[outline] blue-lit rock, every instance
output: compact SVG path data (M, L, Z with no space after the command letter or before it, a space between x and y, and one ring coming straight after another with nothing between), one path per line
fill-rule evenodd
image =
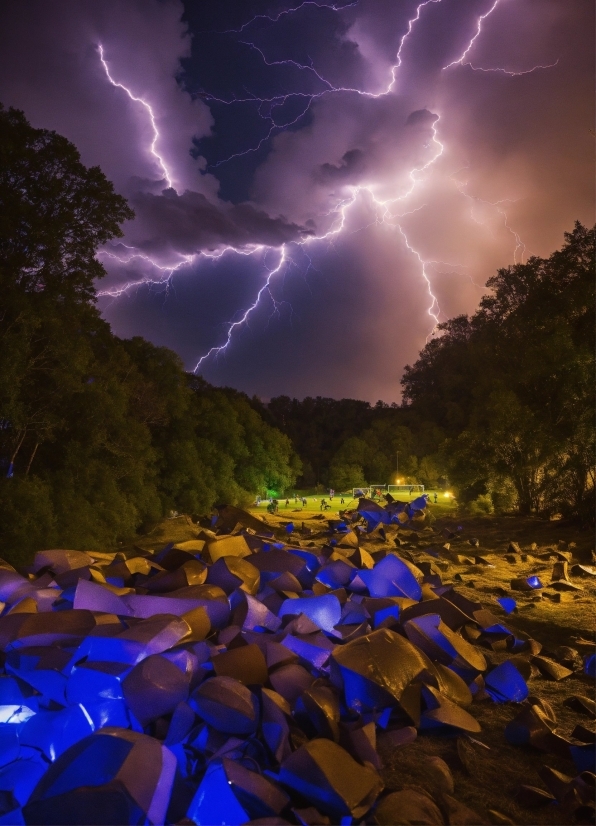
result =
M373 597L383 597L392 596L405 597L416 600L420 600L422 595L420 584L406 563L394 554L390 554L374 565L373 570L362 570L359 575ZM420 580L422 576L420 571Z
M520 702L526 699L529 693L528 688L525 681L515 666L510 661L505 661L490 672L485 677L485 688L487 692L495 702Z
M311 801L323 813L328 815L338 822L340 818L350 816L358 819L369 810L382 790L383 784L377 772L356 762L348 753L338 745L327 739L314 739L297 750L283 762L279 775L280 783Z
M288 614L303 614L308 617L311 621L321 629L330 633L334 634L334 626L340 622L341 618L341 606L336 596L332 594L309 598L288 599L284 601L279 611L279 616L282 617Z
M193 693L191 697L191 706L201 718L216 730L230 734L245 735L251 734L256 730L258 723L258 707L256 698L249 689L233 678L225 676L220 676L207 679Z
M480 604L441 582L440 571L417 566L416 550L398 556L390 539L410 519L421 525L427 498L410 503L361 501L359 511L319 525L319 544L307 545L299 529L273 528L237 508L223 507L203 538L132 555L59 550L39 553L27 577L0 563L2 669L0 673L0 791L4 808L0 823L173 823L189 819L196 823L239 823L268 818L279 822L308 823L327 817L333 822L384 822L393 806L375 803L382 788L376 736L395 749L413 741L417 730L444 735L477 733L473 699L523 703L507 730L508 741L554 752L585 768L589 748L559 735L546 707L525 703L529 689L515 665L507 660L489 670L481 648L522 651L516 661L526 677L527 636L510 629ZM555 668L533 649L532 666ZM584 674L593 674L594 658L585 658ZM500 605L511 612L516 602L503 597ZM522 587L530 592L537 583L529 576Z
M83 738L60 756L41 778L24 808L24 816L27 823L57 824L62 823L109 823L136 822L140 816L151 824L164 823L177 761L170 751L153 738L124 729L110 728Z

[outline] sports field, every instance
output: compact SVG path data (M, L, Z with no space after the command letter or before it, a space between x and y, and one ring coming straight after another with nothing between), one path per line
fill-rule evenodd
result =
M297 501L293 495L288 497L278 497L278 515L287 515L291 518L301 517L307 519L318 513L324 512L325 516L329 518L338 518L340 510L352 509L358 505L358 499L352 497L351 492L345 495L335 494L332 500L326 494L310 494L302 496L299 491ZM429 509L436 515L445 515L456 512L456 505L452 495L445 496L445 491L425 490L429 497ZM254 504L248 509L256 515L263 515L267 513L268 500L262 500L259 505ZM393 497L397 500L407 502L412 501L422 494L414 492L411 496L407 491ZM321 504L322 499L331 507L322 511ZM306 505L302 504L302 498L306 499ZM381 499L379 504L385 504L385 500ZM289 498L289 504L285 503ZM435 494L437 499L435 504Z

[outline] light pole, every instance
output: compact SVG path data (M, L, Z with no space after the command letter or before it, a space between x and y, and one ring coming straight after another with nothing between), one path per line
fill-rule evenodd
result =
M399 453L400 452L396 451L396 470L397 478L399 475Z

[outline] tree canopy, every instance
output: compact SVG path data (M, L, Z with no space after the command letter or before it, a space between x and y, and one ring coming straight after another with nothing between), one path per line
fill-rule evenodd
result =
M447 439L442 448L443 460L464 499L493 491L496 497L512 486L520 511L575 512L587 507L594 490L594 252L596 233L577 222L573 231L565 234L565 245L548 258L531 257L526 263L502 269L486 283L492 291L481 300L478 311L470 318L461 315L439 326L442 334L427 344L415 365L406 368L403 380L404 397L413 412L440 428Z

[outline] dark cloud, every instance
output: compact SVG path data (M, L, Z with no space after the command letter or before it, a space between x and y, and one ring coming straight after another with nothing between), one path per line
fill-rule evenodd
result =
M232 205L211 203L203 194L187 190L179 195L171 188L158 195L141 191L132 196L131 202L137 216L126 235L133 245L148 253L180 253L186 255L196 254L204 250L213 250L226 246L241 248L257 245L276 247L288 242L300 239L308 233L305 229L287 221L281 217L273 218L249 204Z
M328 163L321 164L316 171L315 175L318 181L323 182L333 181L352 182L365 170L365 155L363 151L357 148L346 151L343 155L340 164L336 165Z
M0 100L23 109L34 125L55 129L76 143L86 164L98 164L132 203L138 217L127 225L124 241L101 254L110 274L101 287L112 292L148 280L150 287L126 289L119 298L101 298L102 310L119 335L140 334L177 350L191 369L202 354L226 341L230 322L240 318L261 290L259 303L223 355L202 363L207 378L264 395L317 393L398 400L402 367L413 360L431 332L435 319L472 311L495 269L523 259L524 252L548 256L577 219L593 222L594 10L592 3L563 4L558 0L499 0L463 61L458 62L494 1L360 0L339 11L309 3L292 13L289 3L231 0L105 0L101 3L31 0L0 5ZM164 174L150 148L154 137L146 110L109 82L97 54L101 42L113 76L151 104L159 134L154 146L170 172L175 191L165 191Z
M419 109L410 113L405 121L406 125L431 125L438 119L437 115L430 112L426 109Z

